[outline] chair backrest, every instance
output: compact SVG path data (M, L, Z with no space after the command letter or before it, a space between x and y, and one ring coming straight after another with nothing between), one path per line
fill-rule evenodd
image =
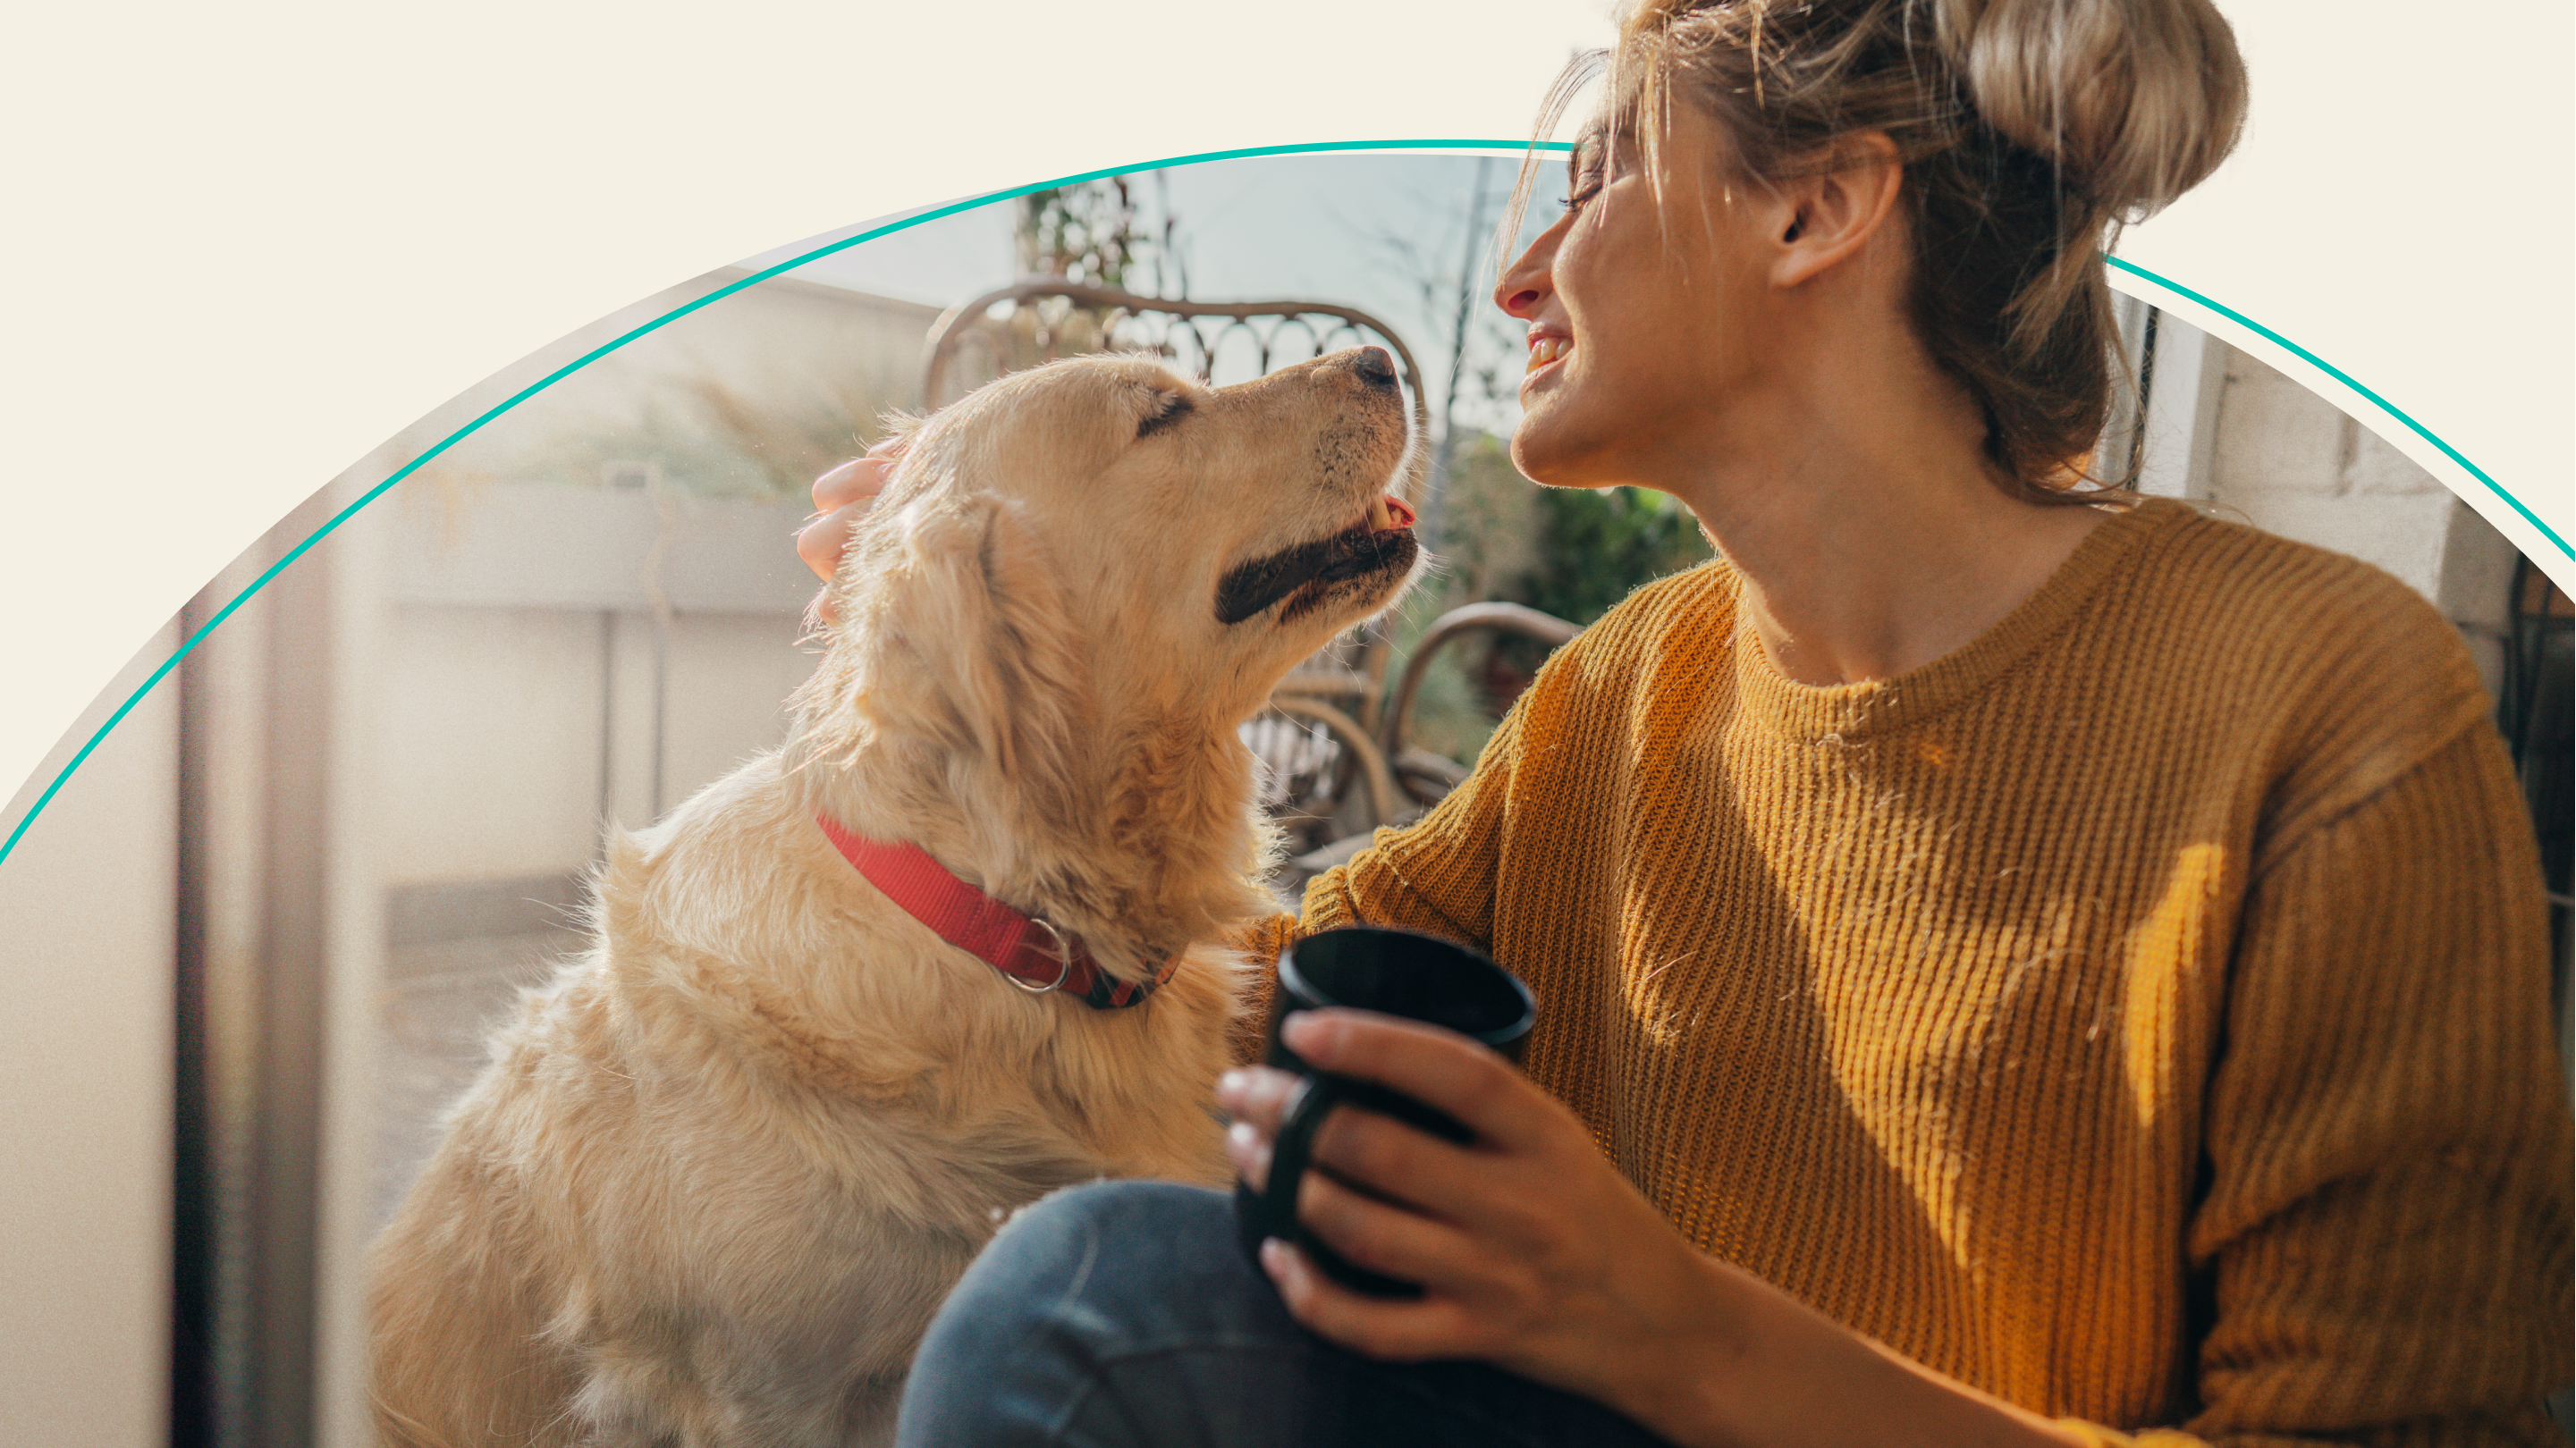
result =
M948 309L933 325L926 340L922 393L926 407L939 407L995 376L1062 357L1113 350L1144 351L1207 382L1243 380L1347 346L1382 344L1393 354L1413 405L1416 437L1427 434L1427 404L1419 372L1409 348L1390 326L1362 310L1334 304L1291 300L1216 302L1150 297L1055 276L1031 276Z

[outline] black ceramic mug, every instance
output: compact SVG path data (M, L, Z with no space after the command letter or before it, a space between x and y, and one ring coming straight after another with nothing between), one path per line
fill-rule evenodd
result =
M1264 1192L1237 1183L1236 1208L1241 1242L1256 1259L1261 1242L1274 1236L1294 1243L1329 1277L1357 1291L1387 1297L1418 1296L1419 1287L1355 1266L1312 1237L1294 1215L1298 1187L1310 1160L1313 1135L1329 1111L1339 1103L1372 1110L1458 1144L1470 1144L1474 1134L1452 1117L1381 1085L1316 1071L1282 1044L1278 1029L1294 1011L1335 1006L1368 1010L1443 1027L1467 1036L1517 1062L1535 1018L1534 1001L1525 985L1481 952L1439 937L1390 927L1350 926L1316 933L1300 940L1278 961L1278 1000L1265 1057L1266 1064L1307 1079L1275 1136Z

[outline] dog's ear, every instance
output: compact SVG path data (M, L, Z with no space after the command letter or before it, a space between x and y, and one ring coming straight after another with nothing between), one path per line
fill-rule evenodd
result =
M994 494L933 487L888 490L894 507L869 516L856 534L836 584L841 620L829 633L830 653L797 701L810 743L825 744L834 733L914 740L945 750L957 761L982 760L1011 782L1015 796L1047 809L1069 794L1072 740L1078 736L1081 674L1058 577L1045 551L1015 504Z

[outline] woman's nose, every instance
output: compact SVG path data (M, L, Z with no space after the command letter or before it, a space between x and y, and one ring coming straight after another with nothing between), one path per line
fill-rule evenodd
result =
M1504 274L1493 294L1494 303L1508 315L1521 320L1530 320L1551 291L1549 273L1558 229L1553 227L1536 239Z

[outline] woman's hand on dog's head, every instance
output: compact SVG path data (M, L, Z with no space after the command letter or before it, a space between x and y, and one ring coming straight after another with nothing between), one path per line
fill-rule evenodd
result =
M815 480L810 493L818 514L804 525L797 537L798 554L821 579L832 579L859 518L865 514L890 477L903 440L891 438L876 444L863 456L830 469Z
M799 556L827 584L835 575L855 527L888 482L903 440L890 438L875 445L866 454L828 470L814 481L810 492L818 514L801 528L796 543ZM827 593L817 598L814 611L822 619L831 618L831 604Z

